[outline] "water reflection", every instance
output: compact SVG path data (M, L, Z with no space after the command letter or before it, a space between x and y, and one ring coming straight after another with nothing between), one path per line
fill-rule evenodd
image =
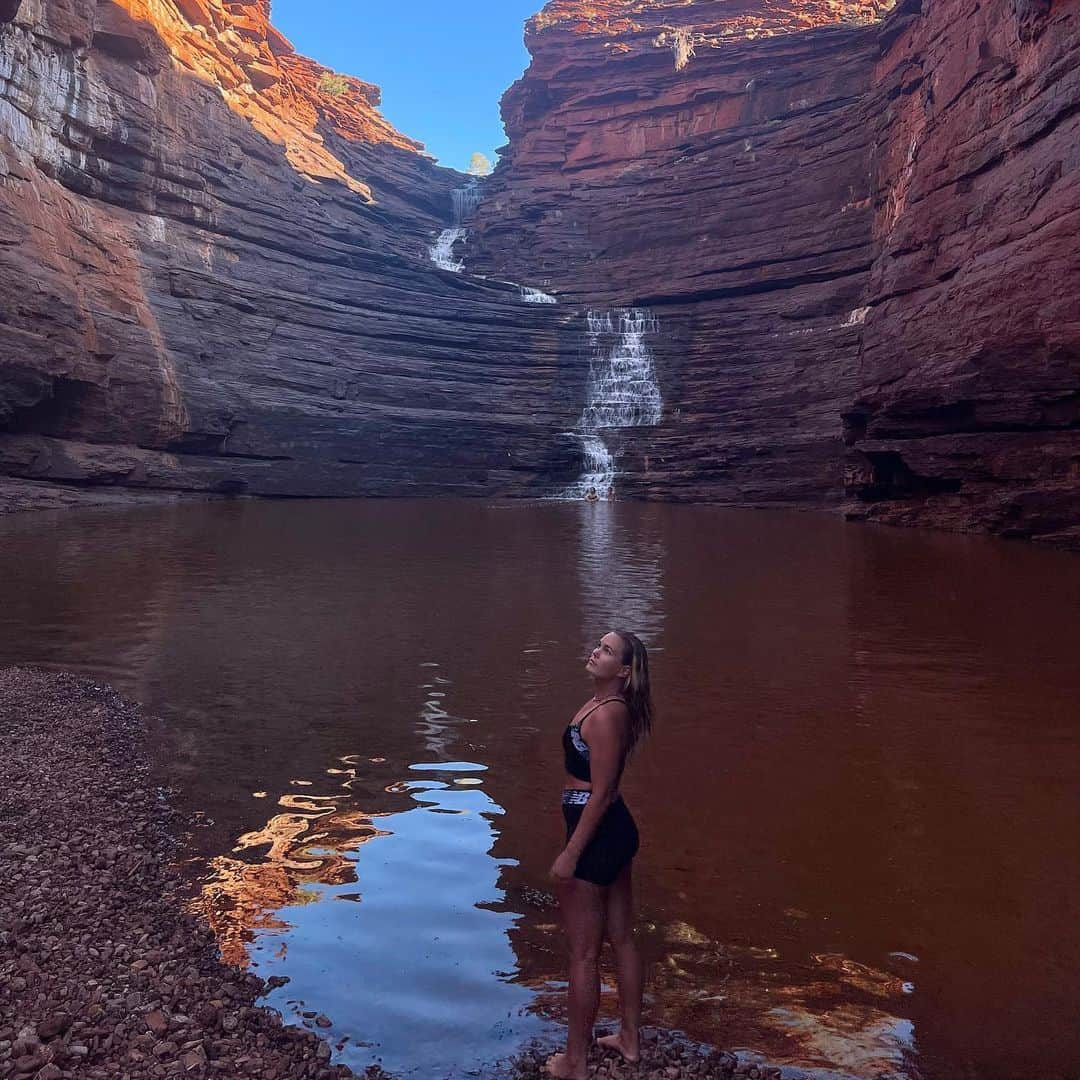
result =
M580 536L577 555L578 575L585 644L591 647L599 635L618 626L637 634L651 651L661 649L664 620L663 559L663 540L660 528L662 507L646 506L631 520L613 502L575 503L580 516Z
M224 958L234 964L248 964L250 944L260 932L281 933L290 928L283 913L289 907L311 902L321 896L318 886L341 886L357 882L353 853L366 841L386 834L362 811L334 806L350 796L298 796L285 793L277 802L284 812L273 815L263 828L242 834L230 856L219 856L211 861L212 876L204 887L200 906L215 929Z
M330 1015L335 1039L350 1035L349 1061L438 1062L463 1075L561 1014L565 969L545 874L561 839L559 733L587 689L581 647L612 623L632 624L653 650L659 724L625 782L644 840L637 873L654 1018L751 1054L868 1077L1065 1076L1080 1057L1077 823L1080 819L1079 665L1080 560L1015 544L853 527L825 517L627 504L237 503L0 520L0 663L41 663L105 677L161 717L161 779L180 789L180 807L201 815L191 843L216 869L211 895L227 949L293 981L274 992L280 1008Z
M339 1047L340 1059L359 1069L375 1062L401 1075L428 1076L446 1068L449 1055L464 1070L505 1057L521 1040L540 1034L544 1025L529 1013L533 995L510 979L516 962L505 933L515 917L501 908L505 897L497 882L501 862L490 857L499 807L481 788L483 765L469 762L415 763L409 771L429 776L395 780L384 789L405 805L399 811L370 814L353 805L358 791L375 779L384 760L348 755L327 774L345 778L337 795L283 794L266 827L243 834L231 855L215 859L201 898L229 961L252 964L275 986L268 1000L296 1022L312 1026L312 1017L322 1014L333 1021L322 1033ZM422 1008L443 1000L447 1007Z

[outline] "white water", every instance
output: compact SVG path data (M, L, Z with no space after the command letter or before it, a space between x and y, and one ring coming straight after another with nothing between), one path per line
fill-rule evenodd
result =
M610 312L588 311L586 318L591 357L585 404L575 434L581 439L586 470L565 496L584 499L592 490L599 499L612 498L617 473L614 455L599 433L606 430L653 425L660 423L663 402L657 381L654 360L645 339L659 331L658 320L642 309L616 309Z
M461 274L465 269L464 260L455 256L454 246L465 241L468 235L467 223L474 215L481 201L482 189L480 181L473 177L462 187L452 191L453 226L441 231L428 250L431 261L442 270ZM522 302L551 305L558 302L555 296L529 286L518 285Z
M459 225L463 224L471 218L478 207L481 200L480 182L474 178L461 188L455 189L452 193L454 222Z
M522 300L529 303L552 304L558 303L556 297L538 289L527 286L519 286Z
M440 232L434 243L429 249L429 257L439 268L450 272L459 273L464 272L464 262L454 256L453 249L455 244L464 241L468 233L465 224L474 214L481 200L480 181L474 178L461 188L452 190L453 226Z
M452 227L441 232L429 250L431 260L441 269L452 272L459 273L464 270L464 262L456 259L453 253L453 246L465 238L467 231L461 227Z

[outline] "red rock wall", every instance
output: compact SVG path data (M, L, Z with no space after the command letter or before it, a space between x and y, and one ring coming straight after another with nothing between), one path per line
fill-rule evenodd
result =
M620 490L654 497L815 506L840 503L843 491L842 405L854 391L859 327L851 325L873 257L869 131L858 105L870 88L880 52L876 38L865 30L871 4L837 5L831 19L847 22L804 33L806 18L823 18L819 8L745 4L608 4L595 20L574 22L570 17L598 5L550 4L528 27L533 63L502 101L510 141L482 207L469 264L495 273L549 283L562 302L576 306L646 305L662 325L654 344L665 409L660 427L627 430L621 437ZM694 54L681 69L670 43L680 27L693 42Z
M511 142L486 192L465 261L476 276L440 272L426 257L460 176L438 168L378 113L378 89L299 57L270 24L267 0L23 0L0 9L0 473L33 480L293 494L550 491L580 471L580 450L567 438L584 401L588 356L584 314L589 307L647 305L661 321L654 348L665 405L661 425L619 434L620 493L747 504L842 505L855 517L1078 541L1078 156L1078 0L905 0L897 11L873 0L554 0L526 27L533 63L502 103ZM508 278L557 291L559 306L523 304Z
M571 424L576 406L558 378L560 311L521 303L516 287L442 272L429 261L427 247L451 215L450 191L464 178L434 165L415 142L395 131L377 111L378 89L353 79L324 83L333 74L297 54L268 24L267 4L195 0L25 0L0 32L0 475L60 482L296 494L526 491L559 471L552 431Z
M855 401L846 418L851 452L848 485L856 514L890 522L975 528L1080 545L1080 1L993 0L927 3L921 16L904 20L875 72L874 241L878 252L866 285L867 314L860 341Z
M470 260L475 267L544 282L568 304L647 304L662 321L657 363L666 406L660 427L626 432L623 488L662 497L817 506L845 502L853 517L1051 537L1070 543L1080 522L1077 446L1077 244L1078 71L1077 0L910 3L890 13L873 4L790 5L554 0L529 25L530 68L503 100L510 143L490 184Z

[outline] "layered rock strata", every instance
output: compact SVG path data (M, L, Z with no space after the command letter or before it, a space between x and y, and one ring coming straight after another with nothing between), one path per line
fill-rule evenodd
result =
M1034 536L1080 546L1080 171L1080 4L1073 0L996 0L990 3L926 3L921 14L897 20L877 69L868 122L874 124L874 263L866 283L855 400L843 419L851 452L847 488L856 514L890 522L987 529L1007 535Z
M558 375L560 311L522 304L518 287L441 272L427 257L432 238L451 217L451 192L464 178L438 166L377 113L378 89L300 58L268 22L268 4L194 0L24 0L0 30L0 474L60 482L302 495L525 491L552 469L552 430L570 424L575 406Z
M638 305L650 308L664 328L655 347L666 407L660 427L624 433L622 488L650 496L815 506L843 503L853 516L1075 540L1080 523L1078 263L1076 153L1080 103L1076 1L906 4L887 14L884 5L553 1L527 26L532 65L503 101L510 143L489 186L467 261L491 273L525 275L576 306Z
M553 0L526 27L534 62L502 103L511 140L463 246L466 274L438 268L427 256L464 178L438 167L378 113L378 89L300 57L270 24L267 0L23 0L0 9L0 472L23 480L300 495L551 492L613 454L621 494L753 504L844 505L853 516L1080 542L1080 317L1077 306L1078 0L904 0L898 9L870 0ZM588 310L647 309L650 359L663 400L659 424L565 439L590 399Z

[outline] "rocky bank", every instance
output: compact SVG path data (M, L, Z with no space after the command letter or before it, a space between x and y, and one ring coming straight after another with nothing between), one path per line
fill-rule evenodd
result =
M307 1030L283 1026L279 1015L256 1004L263 980L221 963L211 931L184 910L185 891L173 868L175 816L152 781L139 714L107 687L85 679L10 668L0 673L0 731L6 751L0 760L0 817L4 834L0 864L0 1076L58 1080L63 1077L253 1076L328 1080L353 1074L330 1063L331 1049Z

